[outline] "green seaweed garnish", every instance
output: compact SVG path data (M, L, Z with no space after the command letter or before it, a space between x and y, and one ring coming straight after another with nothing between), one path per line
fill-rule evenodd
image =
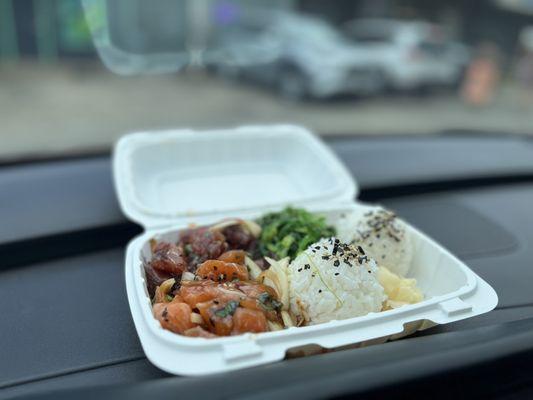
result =
M282 303L273 298L269 293L266 292L262 293L258 296L258 301L260 306L267 311L280 311L282 307Z
M327 224L324 217L313 214L303 209L299 208L287 207L284 210L267 214L257 220L262 229L261 235L259 239L258 249L261 256L268 256L277 259L281 259L288 256L292 259L307 248L307 247L323 238L331 237L335 235L335 229Z
M232 316L235 312L239 305L239 302L233 300L228 302L225 306L215 311L215 315L219 317L224 318L230 316Z

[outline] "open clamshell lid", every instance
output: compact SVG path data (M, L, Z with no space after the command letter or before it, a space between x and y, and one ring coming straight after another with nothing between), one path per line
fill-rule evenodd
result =
M232 129L203 131L181 130L136 133L124 136L115 147L113 165L115 183L121 208L128 217L147 228L170 226L188 219L201 223L201 218L216 215L223 217L252 210L266 210L291 204L299 206L348 202L352 201L358 192L357 185L346 169L328 147L306 129L297 126L277 125L273 126L248 126Z

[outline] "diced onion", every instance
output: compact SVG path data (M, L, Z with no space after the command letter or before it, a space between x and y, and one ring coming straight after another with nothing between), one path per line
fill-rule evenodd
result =
M253 236L257 239L261 233L261 229L260 225L255 222L251 220L233 219L228 219L218 223L214 225L209 228L211 230L221 230L227 227L235 225L240 225Z
M234 219L228 219L223 221L222 221L210 227L209 230L221 230L227 227L239 224L239 221Z
M279 323L271 321L267 321L269 328L270 331L278 331L283 329L283 328Z
M245 259L245 264L249 272L251 278L255 280L259 277L262 272L260 268L250 257L246 256Z
M279 298L281 296L280 295L276 277L273 273L273 271L267 270L261 273L257 279L258 282L270 287L273 288L276 293Z
M173 278L172 278L165 280L160 286L160 288L163 293L164 294L168 294L170 290L175 283L175 279Z
M203 319L201 315L197 313L193 312L192 312L190 317L190 321L193 323L197 324L201 324L203 323Z
M296 318L296 326L300 326L310 319L308 314L306 311L304 304L302 304L301 300L297 298L295 302L296 303L296 307L298 311L294 313Z
M242 220L242 223L252 235L256 238L258 238L261 234L262 229L261 226L254 221L250 220Z
M281 310L281 316L285 327L293 327L294 325L293 319L291 317L288 311L283 310L282 312Z
M161 285L156 288L154 295L153 302L156 303L161 303L168 302L165 297L168 294L175 283L175 279L174 278L170 278L170 279L165 280Z
M195 279L195 275L192 273L188 271L186 271L182 273L181 281L193 281Z
M267 271L266 278L272 281L276 287L273 288L278 292L279 299L283 305L282 310L289 310L289 284L287 270L289 263L289 258L287 257L281 260L277 261L267 257L265 259L270 263L270 267Z

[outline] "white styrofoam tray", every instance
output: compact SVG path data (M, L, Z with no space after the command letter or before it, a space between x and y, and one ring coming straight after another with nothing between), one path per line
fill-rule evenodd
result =
M208 224L225 217L256 218L265 212L293 204L324 215L332 223L340 213L367 206L352 201L358 189L346 170L326 146L302 128L290 126L264 126L195 133L189 130L134 134L124 138L117 144L114 157L114 175L121 206L129 217L145 226L146 232L133 240L128 246L126 254L126 287L133 319L145 353L153 364L168 372L181 375L199 375L225 371L263 364L283 359L288 350L311 345L333 348L357 343L376 342L398 337L435 324L445 324L491 311L497 305L497 296L493 289L464 264L439 245L413 227L408 226L415 243L414 259L408 276L416 279L425 296L424 302L384 312L312 326L292 328L281 331L211 339L184 337L162 329L153 316L146 287L142 258L150 258L149 239L155 236L164 240L176 240L178 231L192 222Z

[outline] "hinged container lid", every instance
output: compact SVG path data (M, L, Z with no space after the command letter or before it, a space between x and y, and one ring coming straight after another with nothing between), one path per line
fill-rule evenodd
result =
M136 133L124 136L115 147L113 166L114 178L120 204L123 211L129 218L148 228L169 226L181 221L193 218L197 222L201 222L201 217L214 215L229 216L251 210L265 210L291 204L301 206L317 204L346 203L352 201L358 192L356 184L346 169L328 147L306 129L296 126L249 126L232 129L203 131L181 130Z

